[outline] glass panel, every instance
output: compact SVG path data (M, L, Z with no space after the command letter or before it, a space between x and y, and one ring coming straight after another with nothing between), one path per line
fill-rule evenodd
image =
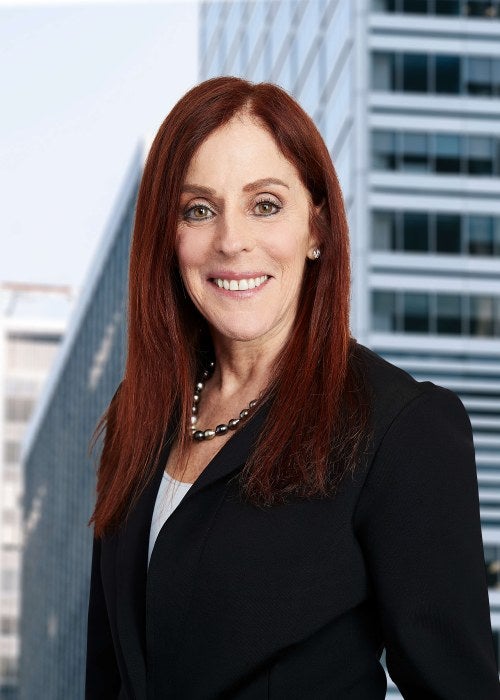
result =
M484 216L469 216L468 246L468 253L475 255L493 255L493 232L494 234L492 217Z
M496 58L492 60L492 94L496 96L500 96L500 59Z
M436 214L436 252L443 253L461 253L460 219L460 215L450 214Z
M403 247L405 251L416 251L427 252L429 248L428 221L428 217L426 213L411 212L405 212L403 218Z
M460 58L457 56L439 56L435 56L435 88L437 93L456 94L460 93Z
M484 175L489 175L493 174L494 168L494 162L493 141L490 137L468 136L468 157L467 170L469 174Z
M438 15L457 16L461 14L460 4L461 0L435 0L435 13Z
M427 172L430 170L428 152L428 138L426 134L410 133L403 133L403 149L402 166L405 171L416 172Z
M460 295L444 294L437 295L437 333L448 334L461 334L462 321L461 306L461 299Z
M428 61L427 54L403 54L403 90L406 92L428 92Z
M493 226L494 230L493 236L494 242L494 255L500 256L500 217L495 217L493 221L495 222Z
M373 213L372 223L373 227L373 250L396 250L396 238L395 213L388 211L377 211Z
M427 14L427 0L402 0L403 8L403 13L423 14Z
M405 292L403 295L403 327L405 332L425 333L429 331L429 298L427 293L421 293Z
M490 18L496 16L496 11L494 3L490 0L469 0L465 3L467 10L467 14L472 17Z
M373 54L372 69L372 84L374 90L385 91L392 91L396 89L395 80L395 57L394 53L381 53L377 52Z
M466 91L468 94L490 96L492 91L491 80L491 59L487 58L471 57L465 58L466 80Z
M396 330L396 299L394 291L374 291L372 294L372 316L373 330L383 332Z
M374 169L383 170L395 170L395 135L393 132L381 131L373 131L373 165Z
M461 169L461 137L457 135L445 134L436 134L436 172L443 173L459 173Z
M485 296L471 296L470 303L470 334L480 336L492 336L494 329L494 301L493 297L484 295Z

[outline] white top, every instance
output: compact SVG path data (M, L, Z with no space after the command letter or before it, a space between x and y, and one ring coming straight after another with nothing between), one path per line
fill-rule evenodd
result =
M148 566L150 560L154 545L158 535L163 525L168 518L179 504L193 483L177 481L164 471L157 496L153 513L149 539Z

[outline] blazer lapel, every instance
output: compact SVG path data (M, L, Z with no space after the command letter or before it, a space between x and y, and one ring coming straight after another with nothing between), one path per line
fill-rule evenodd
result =
M149 535L152 513L163 470L163 467L158 466L153 477L139 498L137 504L120 531L116 562L117 600L117 626L126 667L134 697L140 700L146 697L146 641L145 637L147 560ZM162 450L159 464L165 465L171 445L167 441Z

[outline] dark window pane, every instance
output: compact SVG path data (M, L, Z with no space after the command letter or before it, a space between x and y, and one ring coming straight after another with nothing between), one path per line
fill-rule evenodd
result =
M492 60L492 94L496 96L500 95L500 58L496 58ZM500 2L499 5L500 8Z
M427 54L403 54L403 90L407 92L428 92L428 63Z
M496 10L494 2L490 0L469 0L465 3L467 10L467 14L472 17L490 18L496 16Z
M405 292L403 296L403 323L404 331L408 332L425 333L429 331L429 299L427 294L421 293Z
M427 10L428 0L403 0L403 13L423 14L427 14Z
M460 0L435 0L435 10L436 14L441 15L455 16L460 15Z
M394 12L395 10L396 0L373 0L372 5L373 10L377 12L377 11L388 12Z
M405 212L403 218L403 247L405 251L418 251L425 252L429 251L428 220L427 214L414 212Z
M444 334L461 334L461 297L458 295L441 294L437 296L437 332Z
M471 296L470 303L470 334L478 336L493 336L494 332L494 299L490 296Z
M416 172L429 172L430 166L428 152L428 138L426 134L412 133L403 133L403 150L402 167L405 171Z
M494 238L494 229L493 225L494 221L492 217L484 216L469 216L468 244L468 253L476 255L486 255L488 256L493 254Z
M460 223L460 216L452 214L438 214L436 217L436 251L440 253L461 253Z
M440 93L457 94L460 92L460 58L457 56L438 56L435 57L435 70L436 92Z
M436 137L436 172L443 173L459 173L461 169L461 139L459 135L439 134Z
M373 215L372 223L373 231L373 250L396 250L396 219L395 212L389 211L376 211Z
M488 137L476 136L468 136L468 156L467 171L469 174L482 175L492 175L494 171L494 144L492 139Z
M397 329L396 316L396 296L394 292L390 291L374 291L372 295L372 308L373 330L382 332L389 331L393 331Z

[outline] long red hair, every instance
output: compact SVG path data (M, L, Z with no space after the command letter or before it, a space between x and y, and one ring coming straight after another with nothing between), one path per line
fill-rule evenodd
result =
M319 215L312 208L310 221L321 250L321 260L306 264L297 315L292 332L275 368L269 410L259 443L240 474L241 491L250 501L269 506L292 495L307 497L333 495L342 477L355 466L368 420L368 404L352 357L355 344L349 330L350 276L348 227L340 186L327 148L314 123L294 99L278 86L267 83L254 84L236 77L216 77L194 87L179 100L162 124L149 151L138 195L129 270L128 351L123 381L93 435L94 444L100 432L107 431L98 471L97 500L92 519L97 537L123 522L156 468L167 425L174 426L184 454L191 438L188 427L194 383L199 373L204 321L183 288L176 257L175 244L181 188L190 159L207 136L243 110L255 117L271 134L285 157L294 164L315 205L325 203Z

